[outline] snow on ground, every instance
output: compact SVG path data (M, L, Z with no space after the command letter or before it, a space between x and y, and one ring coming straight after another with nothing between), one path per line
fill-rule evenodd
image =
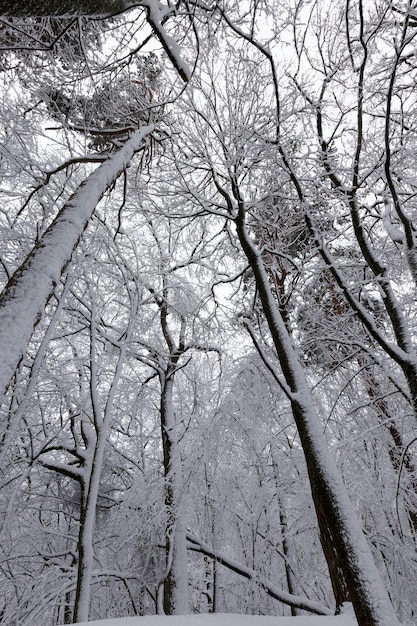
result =
M352 612L349 609L346 613L336 616L313 616L291 617L275 617L254 616L231 614L204 614L177 616L158 616L130 617L97 621L84 622L83 626L357 626L357 622Z

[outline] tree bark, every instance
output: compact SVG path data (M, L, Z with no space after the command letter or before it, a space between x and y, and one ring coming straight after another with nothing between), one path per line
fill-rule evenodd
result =
M86 178L69 200L65 204L37 244L11 278L0 296L0 394L5 392L14 374L19 362L26 352L35 325L42 315L49 298L67 265L98 203L108 189L125 169L135 153L144 148L144 141L153 130L153 126L145 126L135 132L117 152Z
M251 239L247 229L244 202L239 201L239 212L236 222L237 233L244 252L252 268L264 312L275 348L289 392L293 414L304 452L313 500L321 533L332 546L331 553L337 556L337 565L345 578L342 582L347 590L360 626L393 626L399 623L374 561L371 551L361 528L338 470L324 438L319 417L316 412L307 381L284 321L272 294L267 274L259 251ZM334 567L334 562L329 562L329 568Z
M162 278L162 292L160 296L152 289L159 312L161 329L168 352L164 359L159 359L156 368L159 378L161 391L160 402L160 420L165 484L166 540L166 562L165 577L163 581L163 612L167 615L189 615L187 550L186 539L186 524L184 510L184 483L181 453L178 435L178 427L174 404L174 390L175 378L181 356L186 352L184 340L186 324L182 318L177 339L171 330L168 320L170 310L169 301L170 289L165 272ZM160 249L160 241L154 232L158 247Z
M105 451L109 431L112 420L115 394L120 380L135 316L131 316L126 334L126 339L121 348L117 364L105 404L104 410L101 409L96 368L97 364L96 347L96 326L95 307L93 302L90 334L90 390L94 428L94 434L90 435L86 451L81 483L82 489L82 505L78 543L78 568L74 610L74 623L88 621L94 560L94 534L98 496Z
M189 614L187 553L186 540L186 527L182 507L183 493L184 489L181 456L177 438L173 399L174 375L175 365L173 371L164 376L161 394L161 424L163 448L165 481L165 499L167 519L166 536L167 574L164 583L164 612L168 615L178 615Z

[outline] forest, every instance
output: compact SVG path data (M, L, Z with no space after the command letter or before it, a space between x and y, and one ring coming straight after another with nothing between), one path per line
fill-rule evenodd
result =
M417 0L80 0L0 0L0 624L7 626L53 626L128 616L230 613L263 616L336 615L350 602L359 626L392 626L417 623L417 176Z

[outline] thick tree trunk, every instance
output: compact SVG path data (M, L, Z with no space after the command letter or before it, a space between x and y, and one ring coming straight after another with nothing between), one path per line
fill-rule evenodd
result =
M99 201L105 193L127 166L135 153L143 148L145 139L153 130L153 126L146 126L136 131L116 153L90 174L60 211L48 229L20 267L14 274L0 296L0 394L6 390L15 372L19 362L26 352L35 324L41 317L51 294L69 261Z
M165 479L165 499L167 520L166 535L167 572L164 584L164 612L168 615L176 615L189 614L187 553L186 534L186 527L183 509L183 498L184 488L181 457L177 432L173 401L173 393L175 365L161 377L161 403L160 407Z
M342 566L341 565L339 556L331 531L328 526L326 512L322 507L320 500L315 503L315 507L320 533L320 541L327 564L331 583L336 605L336 613L338 613L343 603L350 601L350 597Z
M88 479L82 488L82 502L79 534L78 538L77 551L78 558L77 577L73 619L73 623L88 621L89 616L90 596L90 589L94 558L93 541L93 536L95 517L95 508L96 502L92 501L93 494L89 494Z
M241 203L239 216L236 221L237 232L243 249L253 270L265 315L290 395L293 414L303 448L313 497L321 532L332 545L332 553L337 555L337 564L343 575L347 590L360 626L395 626L398 621L372 556L370 548L363 533L334 460L328 449L305 375L294 348L284 321L271 291L267 273L264 267L261 256L250 237L246 227L244 207ZM333 569L334 563L330 562L328 567Z

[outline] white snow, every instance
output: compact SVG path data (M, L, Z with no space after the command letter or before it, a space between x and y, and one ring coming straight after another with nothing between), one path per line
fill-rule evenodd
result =
M86 622L82 626L357 626L357 622L350 607L348 607L347 611L340 615L336 616L301 616L297 617L253 616L238 614L207 614L168 616L142 616Z
M154 129L153 124L139 129L128 139L120 150L105 161L82 182L77 190L66 203L30 254L1 294L0 319L0 396L7 387L21 358L25 354L36 322L42 314L55 285L59 280L63 269L69 261L76 246L98 203L105 192L127 166L135 153L142 147Z
M191 79L191 73L189 67L183 60L181 56L181 50L174 38L169 35L163 25L164 18L173 11L170 4L164 5L157 0L141 0L140 5L148 9L148 21L171 61L184 81L187 82Z

